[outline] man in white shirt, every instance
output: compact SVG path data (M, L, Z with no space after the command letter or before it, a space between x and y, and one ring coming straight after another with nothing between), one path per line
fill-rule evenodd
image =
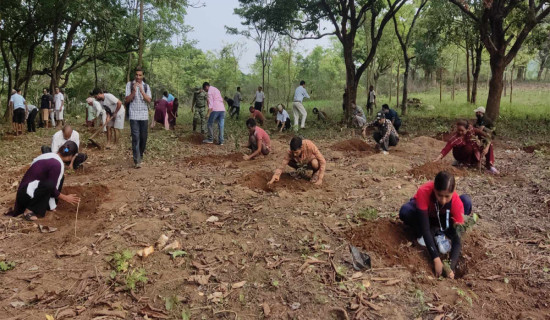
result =
M302 103L304 98L310 98L305 88L305 80L300 81L300 86L296 88L293 103L294 127L297 129L299 123L299 119L301 116L301 123L300 128L303 129L305 128L305 124L307 113Z
M59 152L59 148L65 144L65 142L70 141L74 142L79 149L80 138L79 140L79 134L75 129L74 131L70 125L65 125L62 129L58 131L53 135L51 147L45 146L41 148L42 153L54 152L55 153ZM82 164L87 160L87 155L82 153L78 153L70 164L66 164L73 169L78 169L82 167Z
M27 126L28 132L36 132L36 117L38 113L38 109L37 107L33 105L27 104Z
M278 110L276 116L277 123L277 127L280 128L279 132L290 129L291 125L291 123L289 115L282 104L279 104L277 107Z
M255 94L254 100L252 101L254 104L254 108L259 111L261 112L263 108L264 104L265 95L264 94L263 89L260 85L258 88L258 89Z
M107 118L107 142L110 143L112 139L116 145L120 134L120 130L124 129L125 110L124 105L123 107L122 102L113 95L109 93L104 93L100 88L95 88L92 93L96 100L100 101L105 108L106 112L111 114Z
M55 87L54 103L55 105L55 117L57 121L58 121L56 125L58 126L62 125L63 126L65 125L64 116L64 96L59 87Z
M369 115L373 115L373 111L375 106L376 106L376 94L372 85L370 85L368 95L367 108L367 112Z

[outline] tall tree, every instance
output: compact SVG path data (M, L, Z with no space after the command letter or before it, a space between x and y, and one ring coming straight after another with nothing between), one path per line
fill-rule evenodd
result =
M387 4L374 0L305 0L301 1L291 0L272 1L269 6L254 7L245 22L246 23L263 19L271 28L280 33L291 36L297 39L318 39L325 36L332 35L337 37L342 46L346 71L345 110L346 118L350 124L351 104L356 101L358 87L361 76L374 59L377 46L383 34L383 30L394 14L402 7L406 0L393 0ZM356 35L365 22L371 26L370 49L365 59L356 60L354 55ZM335 30L324 32L323 21L328 21ZM239 0L242 6L249 4L257 0ZM293 30L298 36L290 35L288 30Z
M513 0L484 0L481 7L470 7L471 0L448 0L459 8L471 19L476 23L482 40L490 56L491 78L489 82L489 92L486 105L486 116L494 121L498 118L503 87L503 81L505 69L515 57L527 38L530 32L550 14L550 7L547 0L531 0L527 1Z
M400 28L395 14L392 18L394 24L395 32L400 44L401 49L403 54L404 68L403 79L403 88L402 101L401 106L402 114L405 115L407 111L408 87L408 78L410 66L410 62L414 57L409 54L409 48L411 39L411 35L413 32L415 24L422 10L426 4L428 0L421 0L413 16L409 28L406 27L404 21L401 25L401 28ZM396 102L399 104L399 101Z

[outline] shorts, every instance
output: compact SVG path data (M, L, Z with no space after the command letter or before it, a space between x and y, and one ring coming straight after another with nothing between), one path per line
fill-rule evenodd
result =
M113 128L122 130L124 128L125 114L125 110L121 108L117 113L115 117L110 120L107 124L107 127L113 127Z
M56 120L64 120L63 115L64 114L64 110L56 110L55 113Z
M20 124L24 123L26 114L25 109L20 108L13 110L13 122L19 124Z
M48 110L50 117L51 122L54 123L55 126L55 113L53 109L48 109Z
M45 108L47 109L41 109L42 115L42 120L44 121L48 121L49 119L49 109Z

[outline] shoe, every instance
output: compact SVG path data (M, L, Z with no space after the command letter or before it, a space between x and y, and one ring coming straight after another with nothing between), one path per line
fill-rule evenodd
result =
M211 140L206 139L201 142L204 144L213 144L213 141Z
M134 167L136 169L138 169L142 167L141 163L136 163Z
M487 171L492 174L498 175L499 173L499 171L493 166L491 166Z
M417 240L418 244L424 247L426 246L423 236L419 237Z
M225 144L222 142L217 144L220 146L223 146Z
M389 154L388 151L383 151L383 153L382 151L383 155L388 155Z

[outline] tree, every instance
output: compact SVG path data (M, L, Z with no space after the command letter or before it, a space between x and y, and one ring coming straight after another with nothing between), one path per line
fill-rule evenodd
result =
M400 29L395 14L392 18L394 23L395 32L400 44L401 49L403 53L404 68L403 79L403 88L402 101L401 106L402 114L405 115L407 111L408 87L408 77L410 66L410 61L415 57L409 55L409 49L411 38L415 24L422 10L426 4L428 0L421 0L419 5L415 12L409 27L408 26L408 31L404 23L402 23L401 31Z
M489 92L486 107L486 116L494 121L498 118L503 87L503 81L505 69L515 57L527 38L530 32L550 14L550 7L547 0L531 0L527 1L513 0L484 0L482 6L470 8L470 3L465 0L448 0L465 13L467 17L476 23L482 40L490 56L491 78L489 82Z
M338 39L342 46L346 72L345 104L346 108L345 117L350 124L351 104L356 101L358 87L361 76L374 59L377 46L382 36L384 28L395 13L399 10L406 0L394 0L386 4L380 1L368 0L357 1L353 0L306 0L302 1L290 0L281 0L272 2L268 6L254 7L247 19L246 23L264 20L269 27L279 33L287 35L299 40L304 39L317 39L330 35L335 35ZM358 62L354 56L356 35L364 23L370 24L371 33L369 51L365 59ZM322 21L327 21L332 24L335 30L326 32L322 26ZM255 0L239 0L242 6L255 2ZM299 35L290 34L288 30L292 30Z

